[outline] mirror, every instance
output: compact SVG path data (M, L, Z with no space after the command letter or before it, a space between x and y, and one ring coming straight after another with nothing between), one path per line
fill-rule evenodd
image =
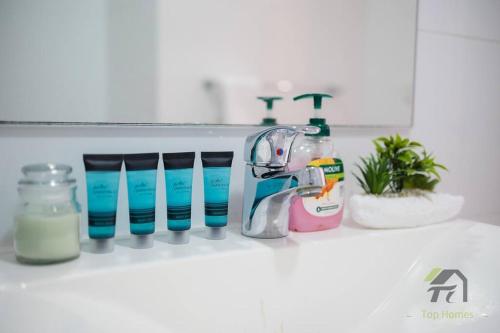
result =
M358 126L410 126L412 119L417 0L228 0L206 1L182 0L92 0L81 1L63 0L0 0L0 121L145 123L258 124L269 113L257 96L282 96L284 100L275 102L273 116L280 124L304 124L312 114L312 101L292 101L293 96L311 92L331 93L335 98L325 101L321 112L330 124Z

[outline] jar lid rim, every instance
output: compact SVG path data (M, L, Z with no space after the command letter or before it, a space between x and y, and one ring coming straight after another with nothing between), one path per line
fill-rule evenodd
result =
M72 178L68 178L70 173L72 172L72 167L64 164L50 163L38 163L36 164L31 164L23 166L21 170L25 177L18 181L18 185L38 185L51 186L70 185L76 183L76 179Z
M28 176L33 173L48 173L53 175L60 174L68 174L72 172L72 167L68 165L64 164L50 163L38 163L34 164L24 165L21 170L24 175Z

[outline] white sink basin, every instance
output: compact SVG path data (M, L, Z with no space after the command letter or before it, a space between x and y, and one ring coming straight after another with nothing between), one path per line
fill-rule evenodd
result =
M301 234L292 233L287 239L258 240L242 237L236 225L225 241L212 241L204 239L200 230L195 230L188 245L175 246L164 243L160 235L153 249L135 250L128 248L125 240L120 241L112 254L98 255L85 252L76 261L50 266L27 266L16 263L12 253L0 255L0 332L210 332L493 332L500 327L500 227L461 220L438 225L404 230L368 230L346 223L338 229L319 233ZM444 292L436 303L431 303L430 283L423 278L435 267L460 270L468 279L468 302L462 302L461 284L447 304ZM471 313L473 318L449 319L450 314ZM435 318L435 312L441 316L447 313L446 318Z

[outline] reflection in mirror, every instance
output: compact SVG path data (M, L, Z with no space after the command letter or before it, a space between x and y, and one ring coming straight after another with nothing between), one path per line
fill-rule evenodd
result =
M271 115L281 124L304 124L312 114L312 103L292 101L294 96L310 92L332 93L334 99L326 101L322 111L330 124L357 125L406 126L411 124L413 89L417 0L228 0L206 1L182 0L90 0L82 1L60 0L1 0L0 5L0 43L2 50L0 60L0 121L184 123L230 124L260 124L263 118L270 117L265 104L256 96L281 96L284 100L276 101Z

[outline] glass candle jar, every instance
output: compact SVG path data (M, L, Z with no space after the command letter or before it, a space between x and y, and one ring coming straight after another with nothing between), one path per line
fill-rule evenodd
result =
M18 183L18 191L21 201L15 217L14 240L14 246L16 257L22 263L42 264L63 261L77 258L80 253L80 207L76 200L76 180L68 177L73 169L69 166L60 164L34 164L25 166L21 169L24 176Z

